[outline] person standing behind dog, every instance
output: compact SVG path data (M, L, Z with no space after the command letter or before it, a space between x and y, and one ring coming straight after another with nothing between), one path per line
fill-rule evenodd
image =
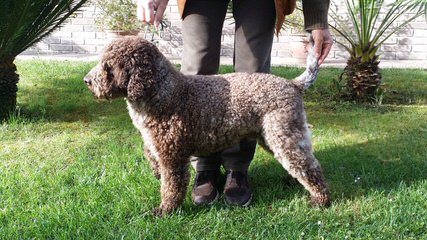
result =
M235 36L233 66L236 72L257 72L270 73L271 63L271 54L277 14L277 23L276 30L280 30L285 14L290 14L295 6L295 0L232 0L233 15L235 22ZM183 54L182 59L181 72L185 74L192 74L209 75L218 73L220 62L221 36L228 5L230 0L178 0L178 5L182 19ZM219 195L217 183L220 173L221 163L224 167L227 175L224 190L224 196L227 203L235 205L246 206L251 202L252 194L248 179L248 169L254 155L256 145L256 141L247 139L234 146L207 157L198 157L192 161L197 172L194 183L192 194L192 200L197 205L209 204L215 201ZM303 6L305 30L312 33L315 45L316 56L321 64L328 55L333 43L332 37L328 29L327 16L329 5L329 0L302 0ZM145 22L159 26L169 0L137 0L137 14L139 19Z

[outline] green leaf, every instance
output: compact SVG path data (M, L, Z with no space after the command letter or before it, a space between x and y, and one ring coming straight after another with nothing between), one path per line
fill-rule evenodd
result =
M0 13L0 61L7 59L12 59L20 53L49 34L57 28L68 18L80 8L88 0L40 0L36 1L26 0L3 0L1 4Z
M329 15L335 24L330 26L335 32L345 40L345 42L339 42L340 45L346 46L345 49L349 52L352 57L360 57L365 61L370 61L375 57L382 44L395 33L420 16L425 15L427 21L427 0L398 0L386 5L383 0L376 1L370 0L346 0L345 2L348 15L351 21L350 26L342 21L339 15L334 10L330 11ZM412 13L409 17L405 14Z

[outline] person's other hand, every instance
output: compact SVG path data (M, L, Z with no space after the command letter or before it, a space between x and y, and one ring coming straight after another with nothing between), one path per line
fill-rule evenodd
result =
M137 0L137 18L142 21L150 24L154 24L155 28L159 26L161 22L168 3L168 0Z
M322 64L329 53L333 44L333 39L329 29L314 29L316 30L312 30L312 35L314 42L316 58L320 59L319 60L318 62L320 66Z

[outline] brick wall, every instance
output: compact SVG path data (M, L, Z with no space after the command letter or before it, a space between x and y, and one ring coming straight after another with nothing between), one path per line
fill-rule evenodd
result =
M97 9L93 6L86 6L75 18L69 19L65 25L44 39L39 43L24 52L24 54L51 54L62 53L85 54L99 54L105 45L112 39L110 35L100 30L95 24L95 18L97 14ZM408 27L390 38L382 47L380 51L383 59L427 60L427 24L422 17ZM181 22L175 0L171 0L166 11L165 15L171 26L165 30L163 38L154 37L163 52L171 58L179 58L181 55L182 38L181 40ZM292 53L290 47L292 40L289 30L284 30L279 37L275 37L272 53L273 63L275 59L286 58L292 58ZM233 38L234 25L231 16L224 24L221 55L231 57L233 53ZM329 56L329 60L342 60L348 56L339 45L335 44ZM151 34L145 34L141 34L151 39Z

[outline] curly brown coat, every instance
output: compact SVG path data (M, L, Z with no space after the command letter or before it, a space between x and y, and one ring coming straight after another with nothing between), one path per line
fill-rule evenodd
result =
M311 194L311 204L318 206L326 206L330 204L330 194L319 163L313 155L309 131L303 104L303 89L309 86L316 77L318 69L317 60L299 77L292 82L270 74L258 73L236 73L206 76L197 75L193 76L183 75L162 55L155 45L138 37L129 37L112 42L107 48L99 64L85 77L85 81L91 91L99 98L109 99L126 97L129 113L136 128L141 132L144 143L145 156L149 159L155 174L161 181L161 203L156 212L161 215L172 212L183 202L189 182L189 157L194 156L206 156L235 144L246 138L256 138L262 146L273 153L275 157L289 173L301 183Z

